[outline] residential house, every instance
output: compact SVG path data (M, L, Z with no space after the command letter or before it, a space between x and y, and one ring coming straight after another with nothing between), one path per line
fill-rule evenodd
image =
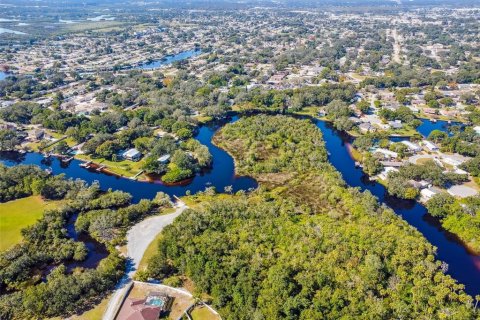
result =
M361 123L359 126L359 128L360 132L365 133L371 132L375 131L375 128L369 123Z
M426 148L431 151L438 151L439 149L440 148L433 143L427 140L424 140L423 143Z
M388 178L388 174L391 172L398 172L399 170L393 167L385 167L384 170L377 176L382 180L387 180Z
M163 164L164 164L168 163L171 156L169 155L171 154L166 154L162 156L157 159L157 161Z
M388 124L389 124L391 128L396 129L401 129L403 127L402 122L401 120L396 120L392 121L389 121Z
M156 292L150 292L146 298L140 299L127 298L123 304L116 318L118 320L159 320L161 313L170 310L173 299L170 297L164 294Z
M387 149L382 148L378 148L374 150L373 149L373 153L379 153L384 155L384 158L396 158L398 157L398 153L391 151Z
M415 153L418 152L419 152L423 149L420 146L410 141L401 141L401 143L407 146L409 150Z
M476 126L472 128L474 129L473 130L479 135L480 135L480 126Z
M133 148L130 149L122 153L122 157L125 159L132 161L138 161L140 160L142 155L137 149Z
M427 189L422 189L420 192L421 195L424 200L428 200L432 198L434 196L439 193L439 191L435 189L431 188L425 188Z

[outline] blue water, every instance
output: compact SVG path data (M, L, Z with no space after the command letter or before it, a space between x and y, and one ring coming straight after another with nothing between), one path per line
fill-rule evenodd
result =
M388 206L425 236L428 241L437 248L437 259L446 262L449 266L447 273L464 285L466 292L472 295L480 293L480 257L469 253L461 242L452 234L444 230L436 219L431 217L424 206L415 201L403 200L389 196L383 186L370 180L360 169L355 167L354 161L348 152L347 145L350 141L349 137L335 130L327 123L320 121L315 121L316 126L322 131L326 143L326 147L330 154L329 159L335 168L342 174L343 178L349 186L358 187L363 191L368 190L382 202ZM253 178L235 176L233 159L224 151L214 146L210 141L214 134L223 124L220 123L201 127L196 137L200 142L208 147L213 157L213 167L210 171L196 177L184 185L178 186L167 186L155 183L138 182L127 179L89 171L78 166L81 162L74 160L68 165L64 165L54 158L50 163L44 163L42 155L35 153L29 153L19 157L18 153L8 159L8 154L0 154L0 161L10 166L22 163L27 164L37 164L44 168L52 167L54 174L65 173L67 177L82 179L90 183L98 179L103 189L110 188L117 190L121 190L131 193L135 202L143 198L153 198L159 190L171 195L183 196L188 189L193 193L203 190L209 186L214 186L217 190L222 192L225 186L233 185L233 191L244 190L257 187L257 183ZM233 117L232 123L238 119Z
M177 61L185 60L186 59L199 55L202 51L199 49L194 49L192 50L184 51L174 55L169 55L165 57L162 59L150 62L144 63L140 65L133 68L134 69L143 69L141 70L155 69L161 67L161 66L171 64Z
M218 192L224 192L225 186L232 186L234 192L241 190L246 190L257 187L257 183L252 177L235 177L234 162L231 156L223 150L213 145L211 141L215 131L223 125L219 123L201 127L196 137L200 142L208 147L213 158L212 169L201 174L197 174L193 179L186 181L181 185L169 186L158 183L141 182L97 172L94 170L88 170L79 166L82 162L73 159L68 165L55 158L45 161L42 155L38 153L27 153L23 155L7 153L0 153L0 161L6 165L11 166L21 164L33 164L38 165L43 168L51 168L54 175L64 173L68 178L78 178L90 183L98 181L103 189L123 190L131 194L135 203L144 198L152 199L158 191L162 191L172 196L184 196L189 189L192 193L205 190L206 187L214 186ZM234 121L238 119L236 117L231 120Z
M9 74L5 72L1 71L0 72L0 81L5 79Z
M384 186L375 182L369 180L360 168L356 168L354 161L351 157L346 146L349 141L348 137L335 130L326 122L316 121L317 127L322 131L326 144L327 149L332 156L329 156L329 160L333 165L342 175L347 184L352 187L359 187L362 191L368 190L382 202L386 204L411 225L424 235L429 242L437 248L437 258L442 261L445 261L449 266L447 273L464 285L466 292L472 295L480 293L480 257L469 253L460 241L452 234L443 229L437 220L431 217L424 206L415 201L404 200L392 197L388 195Z
M439 130L448 133L450 136L454 134L448 129L452 126L455 125L459 125L461 124L457 122L453 122L449 125L447 121L439 120L436 121L438 122L431 122L433 121L423 119L421 124L417 129L417 130L422 136L427 137L428 137L430 133L434 130Z

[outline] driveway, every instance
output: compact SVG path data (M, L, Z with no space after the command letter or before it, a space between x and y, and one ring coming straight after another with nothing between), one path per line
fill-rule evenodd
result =
M122 303L123 298L131 285L133 277L148 246L163 229L166 226L172 223L184 210L188 208L185 204L180 202L178 203L176 211L174 213L147 218L134 226L127 232L127 258L129 259L125 276L120 281L108 304L107 308L103 316L102 320L113 320L120 304Z

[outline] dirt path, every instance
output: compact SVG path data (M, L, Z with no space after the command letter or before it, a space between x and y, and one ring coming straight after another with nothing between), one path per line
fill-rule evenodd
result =
M121 280L111 298L102 319L105 320L114 320L115 315L122 300L126 293L129 289L132 282L132 279L148 246L163 229L166 226L172 223L184 210L188 208L185 204L179 203L175 212L174 213L158 216L151 217L144 220L132 227L127 234L127 255L130 261L128 262L126 274Z

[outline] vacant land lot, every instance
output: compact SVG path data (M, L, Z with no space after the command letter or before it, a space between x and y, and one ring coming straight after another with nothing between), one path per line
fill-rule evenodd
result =
M0 251L4 251L13 245L20 242L22 237L21 234L21 229L33 224L41 217L45 209L52 208L59 204L56 202L51 201L47 202L42 200L40 196L33 196L25 198L19 199L0 204Z
M208 308L204 306L196 306L190 313L191 318L194 320L217 320L221 319L218 315L214 313Z

